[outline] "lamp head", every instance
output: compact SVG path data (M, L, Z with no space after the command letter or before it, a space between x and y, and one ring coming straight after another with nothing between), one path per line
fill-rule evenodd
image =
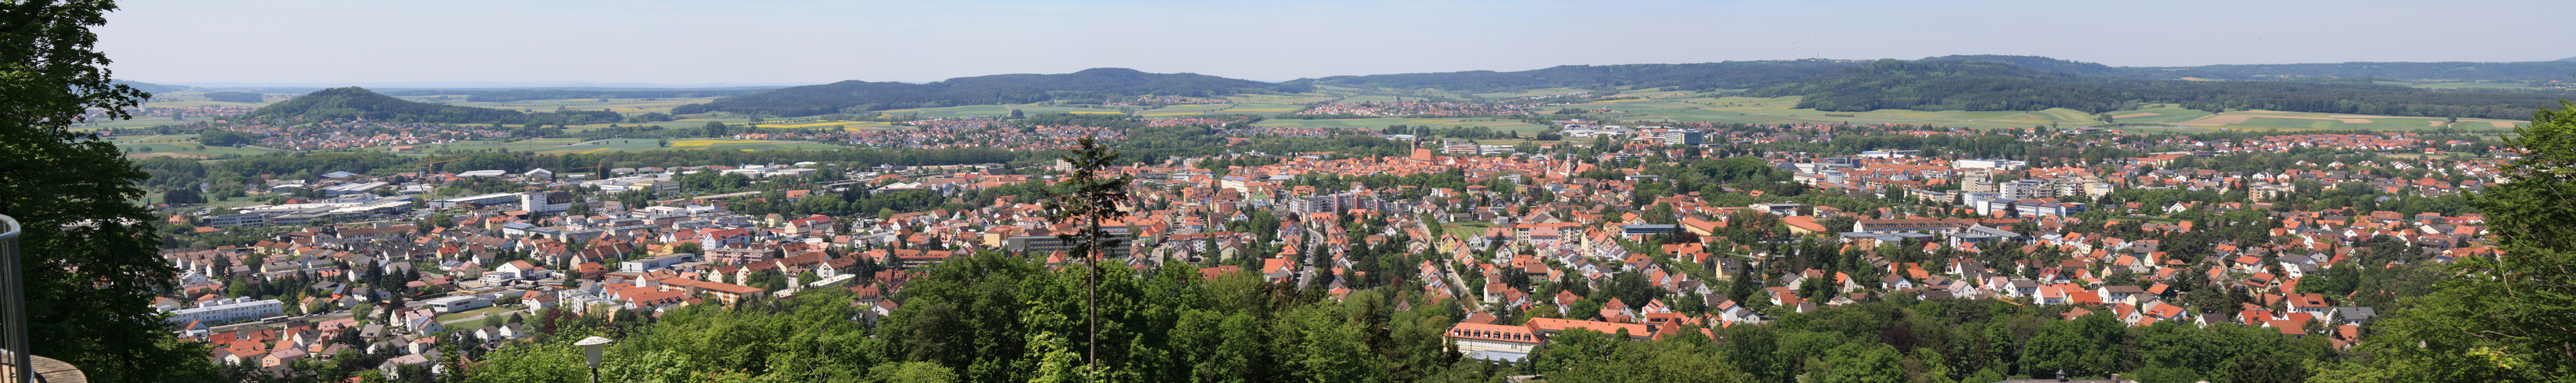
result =
M595 368L600 364L602 353L602 346L613 342L613 340L604 337L592 336L576 342L575 345L584 347L587 361L589 365Z

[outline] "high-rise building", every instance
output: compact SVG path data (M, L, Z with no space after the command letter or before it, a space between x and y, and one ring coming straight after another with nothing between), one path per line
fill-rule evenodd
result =
M1971 169L1961 170L1961 191L1976 193L1989 193L1998 191L1998 186L1993 179L1993 172L1988 169Z
M1678 129L1674 130L1668 130L1664 133L1662 138L1665 143L1669 145L1680 145L1693 146L1702 144L1705 140L1705 132L1694 129Z

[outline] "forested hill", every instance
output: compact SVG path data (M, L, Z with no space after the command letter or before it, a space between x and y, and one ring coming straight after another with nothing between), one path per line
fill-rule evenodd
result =
M378 93L396 96L462 95L470 102L504 102L530 100L621 98L681 98L738 96L784 88L786 86L751 86L746 87L692 88L609 88L587 87L552 88L456 89L414 89L386 90Z
M1870 64L1748 91L1748 95L1760 97L1805 96L1797 107L1831 111L1863 111L1884 109L2002 111L2027 111L2059 107L2101 113L2140 103L2179 103L2193 109L2257 109L2308 112L2412 116L2523 119L2545 105L2556 105L2557 96L2525 93L2440 92L2373 84L2273 81L2193 81L2087 77L1985 61L1941 60L1908 61L1882 60Z
M2196 77L2224 79L2261 79L2295 77L2348 77L2369 76L2413 80L2471 80L2526 81L2569 80L2571 75L2576 75L2576 61L2561 60L2538 62L2365 62L2286 64L2213 65L2191 67L2136 67L2131 69L2165 72Z
M1480 71L1344 76L1292 80L1285 83L1360 88L1425 88L1474 92L1564 87L1589 89L1628 86L1639 88L1676 87L1687 90L1743 89L1788 81L1822 74L1863 64L1859 62L1836 60L1775 60L1680 64L1572 65L1513 72Z
M1670 87L1693 91L1758 88L1812 77L1866 64L1850 60L1791 60L1783 61L1742 61L1684 64L1574 65L1515 72L1475 71L1326 77L1294 80L1285 83L1360 88L1434 89L1479 92L1563 87L1587 89L1627 86L1631 89ZM2566 79L2576 71L2576 58L2546 62L2486 63L2461 62L2401 63L2366 62L2297 64L2217 65L2190 67L2122 67L2036 56L1984 55L1953 55L1926 58L1915 61L1998 63L2045 72L2088 77L2173 80L2187 78L2235 80L2269 80L2310 77L2374 77L2409 80L2521 81Z
M442 123L476 123L565 125L622 121L621 114L605 111L580 111L533 113L416 102L379 94L360 87L342 87L322 90L260 108L247 116L254 118L316 120L341 119L361 119L379 121Z
M2066 60L2037 56L1981 55L1953 55L1921 59L1916 61L1930 62L1953 61L1999 63L2041 71L2082 76L2132 78L2148 78L2159 77L2161 71L2142 70L2134 68L2116 67L2095 63Z
M1277 92L1295 93L1310 90L1307 86L1260 82L1187 73L1159 74L1120 68L1095 68L1068 74L1012 74L956 78L924 84L890 82L846 81L828 84L801 86L723 99L708 103L685 105L674 109L674 114L690 114L719 111L793 117L846 112L969 105L1038 102L1059 98L1096 98L1106 96L1160 95L1194 97L1211 97L1231 94Z

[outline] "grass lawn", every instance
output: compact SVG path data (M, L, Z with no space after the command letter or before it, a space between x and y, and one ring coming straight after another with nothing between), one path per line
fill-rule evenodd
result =
M500 306L490 307L449 314L444 314L437 316L437 320L441 322L455 321L474 317L478 315L489 314L500 315L514 310ZM477 324L479 328L479 323L468 322L459 324Z
M1475 222L1477 223L1448 223L1440 224L1440 230L1445 234L1452 234L1464 238L1469 238L1482 236L1486 228L1496 227L1488 223Z

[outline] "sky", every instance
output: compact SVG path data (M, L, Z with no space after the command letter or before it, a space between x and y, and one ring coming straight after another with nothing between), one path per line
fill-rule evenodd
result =
M2173 1L2009 0L1913 1L1877 0L1521 1L1085 1L513 0L126 0L97 32L117 78L154 83L308 85L577 84L686 86L825 83L846 80L926 82L955 77L1013 73L1066 73L1095 67L1120 67L1160 73L1184 72L1266 81L1328 76L1480 70L1515 71L1555 66L1791 59L1908 59L1957 54L2033 55L2119 66L2165 66L2372 61L2546 61L2576 56L2576 49L2547 36L2564 36L2562 25L2519 16L2576 14L2576 1L2177 0Z

